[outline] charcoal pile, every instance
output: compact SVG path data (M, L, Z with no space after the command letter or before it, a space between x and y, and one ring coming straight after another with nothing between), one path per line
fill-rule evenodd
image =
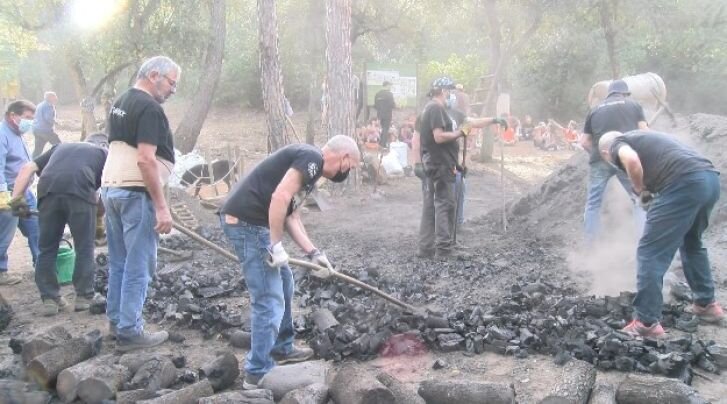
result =
M494 305L475 305L445 313L431 313L425 318L410 315L340 285L321 286L312 293L304 295L304 302L311 306L311 311L297 330L306 334L312 347L320 357L333 360L348 358L367 359L377 355L416 354L427 348L444 352L463 351L471 355L490 352L523 358L536 353L554 356L555 363L564 364L573 357L593 364L600 370L616 370L664 375L690 383L693 368L718 374L722 350L712 341L701 341L692 336L698 324L696 317L684 310L690 299L684 288L675 288L676 303L664 304L662 324L673 334L662 340L636 338L620 331L631 318L633 294L626 291L615 297L584 297L545 281L533 281L514 284L507 294Z
M148 290L145 309L148 313L148 320L155 323L163 323L200 330L204 337L211 337L229 328L241 328L247 319L240 310L219 300L221 298L242 296L246 288L238 265L220 257L215 252L200 248L195 242L182 235L172 235L161 239L160 246L173 251L195 251L192 259L179 262L171 257L160 254L156 272ZM108 258L100 253L97 257L96 291L105 296L107 292L108 272ZM219 245L226 245L222 231L212 226L199 228L200 235Z

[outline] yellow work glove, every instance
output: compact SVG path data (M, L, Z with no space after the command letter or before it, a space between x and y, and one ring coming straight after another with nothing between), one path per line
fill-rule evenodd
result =
M464 123L460 129L460 136L467 137L471 132L472 128L471 124L467 123Z
M25 219L30 218L32 214L30 207L27 202L24 195L20 195L11 199L8 204L12 211L13 216L16 216Z
M10 203L11 197L11 193L8 191L3 191L1 192L0 193L0 211L6 211L11 210Z

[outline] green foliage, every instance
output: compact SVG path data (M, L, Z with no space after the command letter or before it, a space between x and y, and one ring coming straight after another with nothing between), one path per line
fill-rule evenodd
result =
M24 89L36 93L50 80L55 88L70 92L68 58L79 60L91 89L114 68L128 64L108 85L120 90L127 86L140 61L155 54L169 54L185 69L179 90L180 98L191 98L204 61L209 32L209 3L191 0L128 0L116 3L124 6L104 25L93 28L74 20L68 11L75 0L0 0L0 80L21 76ZM497 0L495 12L500 22L501 48L508 61L503 72L502 89L510 92L515 115L530 114L537 118L582 119L587 109L586 95L594 82L612 77L597 5L600 0ZM622 76L652 71L663 76L669 93L668 100L678 112L723 112L727 93L727 2L704 0L635 0L616 2L616 53ZM353 0L353 71L359 75L365 62L410 63L420 65L420 94L424 94L433 77L447 74L473 92L480 78L493 70L487 0L465 0L458 3L444 0ZM318 89L325 73L325 0L277 0L281 61L287 98L300 110L308 101L311 82ZM228 0L227 31L224 63L216 97L217 105L243 105L261 107L256 0ZM533 21L539 21L534 35L520 41ZM149 6L150 14L140 27L139 20Z
M422 66L419 73L419 94L426 94L431 83L436 78L442 76L448 76L453 79L456 83L461 84L469 91L477 87L479 79L487 69L487 64L482 58L472 54L467 54L463 56L452 54L444 61L432 61Z

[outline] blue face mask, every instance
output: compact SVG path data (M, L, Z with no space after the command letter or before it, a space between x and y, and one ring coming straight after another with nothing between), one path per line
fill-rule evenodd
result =
M33 120L27 119L21 119L20 123L18 124L18 128L21 134L25 133L31 130L32 128Z
M448 98L447 97L446 104L447 108L452 109L455 107L456 103L456 95L452 93L451 92Z

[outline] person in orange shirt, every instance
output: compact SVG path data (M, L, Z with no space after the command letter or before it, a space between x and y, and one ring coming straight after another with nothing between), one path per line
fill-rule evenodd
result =
M517 141L515 129L516 131L516 126L512 124L513 120L511 116L503 115L503 118L509 121L508 127L503 131L501 135L503 141L505 145L514 145Z

